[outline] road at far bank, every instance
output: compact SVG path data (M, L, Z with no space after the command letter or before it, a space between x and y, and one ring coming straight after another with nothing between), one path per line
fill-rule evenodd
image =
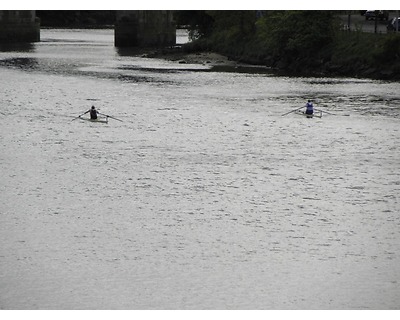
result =
M375 31L375 20L366 20L365 16L358 14L350 14L350 31L358 31L374 33ZM378 19L377 24L377 28L376 33L387 33L387 25L391 19L399 15L399 11L389 11L389 16L388 20L382 20L382 21ZM345 29L349 23L349 15L343 14L344 15L339 15L339 19L340 18Z

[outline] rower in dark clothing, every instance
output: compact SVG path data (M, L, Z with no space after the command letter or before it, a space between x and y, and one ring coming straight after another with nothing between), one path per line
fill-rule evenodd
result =
M122 122L123 120L116 118L106 114L101 113L96 110L95 106L92 106L91 109L88 110L82 114L72 120L78 119L80 118L84 120L91 120L96 122L107 123L108 123L108 118L110 118ZM82 118L80 117L88 113L90 113L90 119L84 118ZM100 117L97 116L100 115Z
M95 106L92 106L91 109L90 109L83 114L85 114L90 112L90 119L94 120L98 119L97 118L98 111L95 108Z

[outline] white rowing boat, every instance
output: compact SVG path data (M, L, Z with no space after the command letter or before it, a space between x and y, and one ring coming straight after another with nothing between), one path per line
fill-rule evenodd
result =
M122 120L109 115L100 113L101 112L97 112L98 115L101 115L100 117L98 116L97 119L91 119L89 116L83 116L89 112L89 111L86 112L72 119L72 121L79 119L92 122L104 123L108 123L108 118L109 118L122 122L124 121Z
M97 119L93 119L86 117L81 117L80 115L79 119L92 122L99 123L108 123L108 117L98 117Z
M329 115L344 116L350 116L350 114L339 114L333 113L323 110L314 108L314 113L310 115L311 114L306 114L306 112L301 110L302 109L305 107L301 107L285 113L281 115L284 116L285 116L291 113L296 113L296 114L304 116L308 118L319 117L317 118L322 118L322 114L325 113Z
M307 118L311 118L315 117L322 118L322 111L318 110L317 113L315 112L312 114L306 114L305 111L298 110L297 109L296 114L304 116Z

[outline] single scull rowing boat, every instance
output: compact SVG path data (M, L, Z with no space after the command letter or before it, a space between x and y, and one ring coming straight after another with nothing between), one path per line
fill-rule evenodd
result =
M79 119L92 122L103 123L108 123L108 117L98 117L97 119L93 119L85 117L83 117L79 116Z
M303 111L298 110L297 109L296 114L304 116L307 118L311 118L315 117L322 118L322 111L320 110L318 110L318 113L314 112L313 114L308 114Z
M108 123L108 118L110 118L121 122L124 120L122 120L106 114L103 114L95 110L96 114L97 117L96 119L92 119L91 117L84 116L86 117L81 117L83 116L90 111L92 111L93 110L89 110L84 113L78 116L71 120L73 121L77 119L79 119L87 121L102 123ZM97 115L101 115L101 117L98 117ZM93 108L94 110L94 107Z

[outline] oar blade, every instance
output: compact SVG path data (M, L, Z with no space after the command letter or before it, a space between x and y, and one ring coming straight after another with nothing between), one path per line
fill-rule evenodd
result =
M82 116L80 115L77 117L76 117L70 121L73 121L80 118Z

